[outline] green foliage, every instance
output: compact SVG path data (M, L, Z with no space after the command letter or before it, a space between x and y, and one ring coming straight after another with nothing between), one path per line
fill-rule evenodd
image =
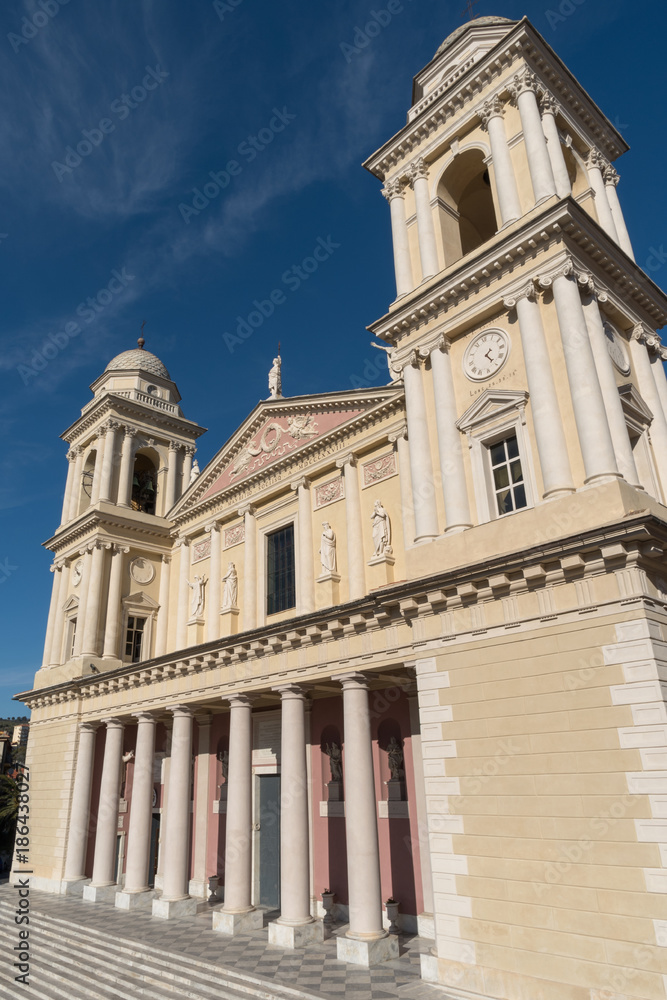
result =
M13 833L17 821L19 801L19 789L16 781L7 775L0 775L0 830L6 833Z

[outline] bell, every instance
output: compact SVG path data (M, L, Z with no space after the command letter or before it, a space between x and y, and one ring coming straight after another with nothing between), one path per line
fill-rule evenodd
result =
M139 480L137 475L135 474L133 478L132 484L133 488L139 488L140 485Z
M154 493L155 491L154 485L152 479L148 479L147 483L145 487L145 492L148 493Z

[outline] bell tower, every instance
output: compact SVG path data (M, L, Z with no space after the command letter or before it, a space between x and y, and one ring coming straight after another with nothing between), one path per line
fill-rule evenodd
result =
M145 348L141 337L136 348L114 357L90 387L94 395L62 437L70 446L67 456L69 464L60 527L45 545L54 552L54 579L43 662L35 683L51 684L83 674L117 668L124 663L157 655L166 648L168 581L171 544L169 512L196 477L195 442L206 430L183 417L179 391L162 362Z

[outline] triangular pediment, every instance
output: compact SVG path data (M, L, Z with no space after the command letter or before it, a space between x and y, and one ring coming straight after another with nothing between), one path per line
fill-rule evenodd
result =
M528 400L528 391L523 391L488 389L483 392L471 405L457 422L457 427L464 432L471 430L476 426L498 417L504 416L513 410L524 409Z
M67 614L77 610L79 606L79 598L73 595L68 598L63 608L64 613Z
M652 422L654 415L635 386L630 383L619 386L619 392L625 416L633 418L640 424L649 424Z
M159 609L159 604L149 596L143 592L137 592L127 596L123 602L126 605L135 608L143 609L147 611L155 611Z
M269 469L273 472L281 463L290 461L295 454L317 451L323 443L337 437L360 421L366 421L375 410L380 414L387 403L402 396L402 388L384 387L318 395L272 399L260 402L249 416L208 465L174 508L175 515L250 480L262 478L263 473Z

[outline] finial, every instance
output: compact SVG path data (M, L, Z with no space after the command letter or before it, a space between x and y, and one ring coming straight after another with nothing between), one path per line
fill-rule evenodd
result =
M144 349L145 340L143 336L143 331L146 324L146 320L143 320L141 326L141 331L142 335L137 341L139 349Z

